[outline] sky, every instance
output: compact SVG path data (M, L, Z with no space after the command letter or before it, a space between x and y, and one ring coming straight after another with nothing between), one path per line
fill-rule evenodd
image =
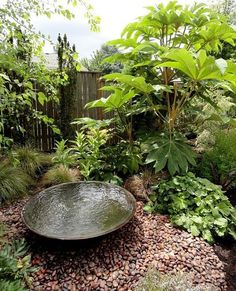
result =
M50 35L55 43L59 32L62 35L67 34L67 37L71 45L75 43L78 54L81 58L90 57L94 51L98 49L106 42L120 37L121 32L127 24L135 20L138 16L145 15L147 11L144 7L151 6L162 1L159 0L88 0L94 8L94 14L101 17L100 32L91 32L88 24L83 16L84 11L82 12L80 7L76 8L80 10L76 18L71 21L65 19L65 18L57 16L48 19L45 17L34 18L33 22L34 26L39 30L46 35ZM53 52L53 47L48 44L45 45L44 51L48 53ZM189 4L195 0L179 0L180 3Z

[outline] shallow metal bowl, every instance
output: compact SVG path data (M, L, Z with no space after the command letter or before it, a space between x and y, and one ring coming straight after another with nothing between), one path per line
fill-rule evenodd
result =
M29 200L22 210L22 218L27 227L32 231L40 235L45 237L63 240L79 240L97 237L113 231L125 225L132 217L135 211L135 198L126 190L118 186L107 183L90 181L92 182L65 183L51 187L37 194Z

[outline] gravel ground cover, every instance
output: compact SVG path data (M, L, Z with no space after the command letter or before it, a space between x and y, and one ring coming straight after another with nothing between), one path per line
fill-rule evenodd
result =
M119 230L103 237L87 241L62 242L39 237L28 230L21 221L20 212L26 200L22 200L0 210L0 219L9 226L8 238L25 238L30 246L33 264L39 267L39 271L34 274L32 290L64 290L134 290L138 281L145 273L150 265L154 265L161 273L173 273L179 271L187 272L193 275L194 284L213 284L217 290L227 290L225 278L224 265L216 255L213 247L202 240L172 226L167 216L159 215L150 215L143 212L143 202L137 202L137 210L131 222Z

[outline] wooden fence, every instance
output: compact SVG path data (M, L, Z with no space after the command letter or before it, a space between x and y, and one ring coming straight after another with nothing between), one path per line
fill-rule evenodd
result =
M83 107L89 102L106 96L102 94L106 94L99 89L105 84L100 79L102 74L95 72L78 72L75 79L74 85L68 89L73 95L73 104L70 104L70 115L72 119L84 117L89 117L95 119L103 119L104 115L103 110L100 108L88 110ZM33 124L33 130L32 135L34 140L35 146L39 149L43 151L50 151L54 148L55 144L55 136L51 128L38 120L35 120L35 124ZM54 119L56 124L59 124L59 119L60 105L52 101L45 104L43 106L37 102L35 105L35 109L42 112L45 115Z

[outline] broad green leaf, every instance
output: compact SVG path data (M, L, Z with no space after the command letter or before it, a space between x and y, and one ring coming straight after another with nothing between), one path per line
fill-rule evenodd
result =
M195 80L197 76L196 62L193 57L190 51L188 51L185 49L172 49L169 53L165 54L164 57L173 61L176 61L174 62L166 62L159 65L159 66L166 67L171 67L179 69L187 75Z
M135 53L139 53L139 52L152 54L157 52L160 48L160 46L156 43L148 42L144 42L144 43L137 45L133 51L131 52L135 54Z
M228 223L227 219L226 219L222 217L218 218L214 220L214 224L221 227L227 227Z
M202 224L202 217L200 216L193 216L192 219L195 223L200 224Z
M131 75L125 75L121 73L112 73L114 74L105 75L103 78L106 80L111 81L111 80L126 84L127 85L131 88L138 90L138 92L149 93L155 90L154 89L151 84L146 83L145 78L143 77L135 77Z
M203 238L210 243L213 243L214 241L214 239L212 235L210 230L203 230L202 233Z
M178 208L179 210L184 209L186 208L187 204L185 200L186 199L182 199L184 198L178 196L174 196L173 198L173 202L175 206L175 208Z
M137 42L135 40L131 39L117 39L115 40L114 40L107 42L107 44L113 46L115 45L123 47L133 47L133 48L137 47Z
M47 99L47 98L43 92L38 92L38 100L41 105L44 105L44 103Z
M135 96L135 92L132 90L125 94L123 91L124 90L114 88L114 93L112 93L109 97L105 98L100 98L102 99L97 100L87 103L85 107L88 108L96 108L98 107L103 108L108 112L113 110L118 109L128 102Z
M55 126L51 126L52 129L54 133L60 135L61 133L60 129L59 128Z
M1 73L0 72L0 77L4 79L9 82L11 81L8 75Z
M179 172L179 165L174 158L173 154L175 154L171 151L171 147L168 155L167 167L170 174L172 176L177 172Z
M226 229L224 228L219 228L219 227L215 229L216 234L221 237L225 235L226 231Z
M177 138L176 140L174 139L169 140L168 137L164 137L159 141L155 141L161 144L150 151L146 159L145 163L150 163L155 162L154 165L155 171L157 172L163 169L167 166L169 171L172 176L177 172L186 172L188 168L188 163L195 165L195 155L191 149L190 146L185 143Z
M200 234L200 232L196 225L191 225L190 230L193 236L199 236Z

